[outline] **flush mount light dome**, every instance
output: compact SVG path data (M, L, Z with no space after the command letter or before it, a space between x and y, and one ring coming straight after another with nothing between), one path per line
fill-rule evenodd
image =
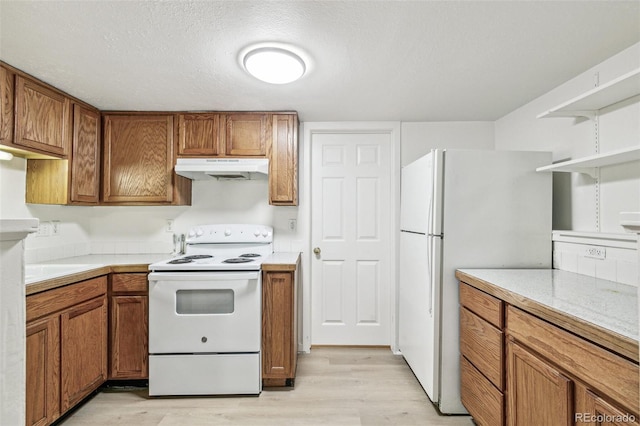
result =
M278 47L261 47L248 51L243 58L243 64L246 71L256 78L265 82L273 84L283 84L290 83L297 80L303 76L306 70L306 65L302 58L296 54L288 50Z

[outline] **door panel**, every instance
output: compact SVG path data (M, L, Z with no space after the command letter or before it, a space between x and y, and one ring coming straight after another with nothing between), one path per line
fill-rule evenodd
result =
M322 251L315 255L312 264L312 344L390 345L391 251L392 208L390 163L392 138L390 133L324 133L312 135L312 244Z

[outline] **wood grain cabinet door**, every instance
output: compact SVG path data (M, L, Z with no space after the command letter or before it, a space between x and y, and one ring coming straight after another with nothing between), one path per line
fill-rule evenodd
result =
M16 117L16 127L15 144L26 148L30 148L45 153L60 157L66 157L68 153L69 142L70 106L70 100L64 95L18 75L16 79Z
M506 391L508 398L507 424L511 426L569 426L574 424L573 418L574 412L573 382L561 373L553 366L547 363L522 346L510 340L507 346L508 369L507 374L507 387Z
M237 113L237 114L225 114L225 155L230 156L237 156L242 157L251 156L266 157L267 150L268 124L268 114L260 113Z
M272 114L272 130L270 162L269 191L269 202L273 205L289 205L294 206L298 204L298 162L297 139L298 128L297 115L293 114Z
M13 143L14 117L14 74L0 65L0 144L7 145Z
M148 297L140 295L133 295L129 296L112 296L111 301L111 360L110 379L144 379L148 377Z
M77 305L61 313L61 410L66 411L102 384L107 378L107 301L106 295Z
M636 426L640 425L637 415L624 410L619 409L591 391L586 391L586 413L576 413L575 420L577 425L584 423L596 426Z
M263 279L263 296L262 357L263 379L285 379L294 377L294 368L296 359L297 349L294 339L294 272L272 272L264 272Z
M173 199L173 184L172 180L174 156L174 116L166 115L104 115L103 192L103 202L146 203L170 203Z
M26 425L49 425L60 415L60 398L59 375L60 360L59 341L59 317L55 315L44 319L28 323L26 329Z
M179 133L178 156L218 156L224 153L222 125L224 121L220 114L210 113L197 113L193 114L179 114Z
M100 155L100 115L98 111L89 109L75 103L73 111L73 131L71 173L70 198L72 202L91 203L98 203L99 199Z

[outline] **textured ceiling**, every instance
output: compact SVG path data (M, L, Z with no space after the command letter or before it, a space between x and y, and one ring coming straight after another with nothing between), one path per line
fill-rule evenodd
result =
M495 120L640 40L640 1L417 1L286 1L12 1L0 0L0 59L105 110L297 110L303 121L367 120L439 121L450 120ZM300 81L286 86L274 86L252 79L239 67L238 52L250 44L265 41L289 43L304 50L312 60L311 69Z

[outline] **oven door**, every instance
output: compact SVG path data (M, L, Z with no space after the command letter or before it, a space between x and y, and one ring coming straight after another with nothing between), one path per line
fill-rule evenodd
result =
M261 343L261 283L259 271L240 271L236 272L154 272L149 275L149 354L223 353L259 352Z

